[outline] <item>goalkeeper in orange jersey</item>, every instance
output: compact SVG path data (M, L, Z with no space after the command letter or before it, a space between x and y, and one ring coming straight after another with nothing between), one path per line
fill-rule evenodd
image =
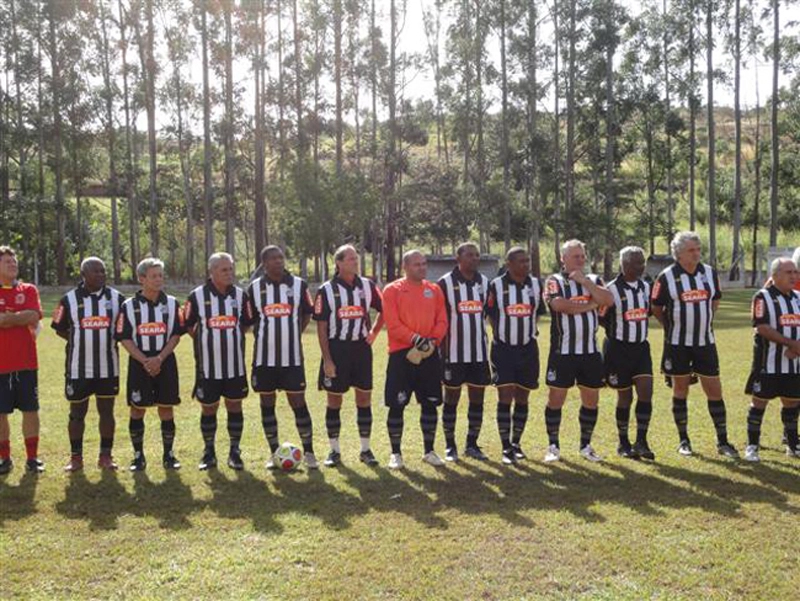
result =
M447 332L447 320L444 297L440 287L426 280L427 268L426 258L420 251L412 250L404 254L402 264L405 276L386 286L383 293L383 313L388 332L389 354L385 387L385 402L389 409L387 424L392 450L389 467L396 470L403 467L401 445L404 422L404 410L414 393L421 407L420 423L424 442L424 461L434 466L441 466L445 463L433 450L438 418L437 408L442 402L441 378L442 367L438 347Z

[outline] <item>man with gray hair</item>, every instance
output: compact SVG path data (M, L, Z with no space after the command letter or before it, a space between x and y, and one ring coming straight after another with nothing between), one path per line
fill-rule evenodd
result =
M800 457L800 446L798 442L798 411L800 407L800 292L794 289L800 281L800 271L791 259L779 258L773 261L770 272L770 281L754 295L752 307L752 323L755 329L755 344L752 367L745 391L752 399L747 420L748 442L744 457L746 461L760 462L759 450L762 419L769 400L780 398L782 405L781 416L785 431L787 456Z
M235 285L235 270L233 257L224 251L210 255L208 262L209 278L206 283L193 289L183 307L185 325L194 342L193 346L196 368L193 396L201 405L200 429L204 443L204 452L198 467L201 471L217 467L215 441L220 400L224 398L227 414L227 426L230 442L227 465L234 470L241 470L244 466L241 457L240 444L243 428L242 400L248 396L248 388L245 364L245 331L249 323L246 310L247 296L243 289Z
M160 418L163 449L162 463L165 469L180 469L180 464L172 450L176 431L173 410L180 403L178 370L174 350L185 331L183 314L177 300L164 292L164 263L156 258L146 258L137 265L137 275L142 288L131 298L124 302L117 322L116 337L130 355L127 382L127 399L130 410L129 430L135 455L129 470L136 472L145 470L147 462L144 453L145 414L148 408L156 407Z
M580 388L581 406L579 414L580 430L580 455L588 461L597 462L602 460L590 444L598 416L599 390L604 387L604 369L602 357L597 348L596 335L599 324L599 312L613 304L613 298L598 275L584 273L587 258L585 244L578 240L568 240L561 248L562 271L548 278L544 298L552 314L551 331L551 346L547 369L548 399L545 411L545 421L549 442L548 450L545 456L545 462L559 461L560 457L559 435L562 407L566 400L569 389L576 385Z
M708 400L708 409L713 421L717 436L718 453L732 459L738 458L738 452L728 440L725 403L723 399L718 356L713 329L713 319L721 298L721 290L716 269L701 262L701 244L699 236L693 232L677 232L670 244L675 262L661 272L654 284L651 301L654 315L664 327L665 341L662 359L662 370L671 380L673 392L673 414L680 440L678 451L682 456L691 456L693 452L688 433L688 408L687 401L692 375L698 376Z
M650 285L642 279L646 263L645 252L641 247L627 246L620 251L620 274L607 286L614 298L614 304L609 307L603 318L606 335L603 351L606 384L617 391L616 421L619 435L618 454L622 457L654 460L655 456L647 442L647 435L652 409L653 374L650 346L648 340L648 319L650 315ZM631 445L628 435L630 412L635 387L638 399L636 407L637 433L635 445Z
M63 468L68 472L75 472L83 469L83 438L90 397L95 396L99 416L100 446L98 465L101 469L116 470L117 466L112 457L115 428L114 408L115 398L119 391L119 362L117 342L114 338L114 328L125 298L116 290L106 285L106 270L104 262L96 257L87 257L81 264L81 283L62 297L55 311L51 325L58 335L66 341L65 397L70 404L68 428L71 451L70 462Z

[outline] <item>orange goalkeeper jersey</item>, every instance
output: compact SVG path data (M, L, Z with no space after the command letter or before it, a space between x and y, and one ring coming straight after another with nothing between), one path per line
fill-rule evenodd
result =
M390 353L413 347L413 338L415 334L436 340L437 345L441 342L447 331L447 318L443 293L438 285L424 280L420 284L402 278L387 285L383 292L383 315L387 327Z

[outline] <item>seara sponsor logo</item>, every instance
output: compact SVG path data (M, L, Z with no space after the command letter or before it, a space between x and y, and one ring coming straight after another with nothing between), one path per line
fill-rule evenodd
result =
M506 307L506 315L513 317L527 317L532 315L532 307L530 304L516 303L518 304L513 304Z
M624 313L624 321L646 321L648 318L648 311L643 308L634 308L629 310Z
M221 316L216 316L208 318L207 322L209 329L225 330L232 329L236 327L238 323L237 317L232 315L223 315Z
M459 302L457 307L458 313L467 314L477 314L482 313L483 309L483 305L481 301L477 300L465 300Z
M360 306L343 306L338 309L337 314L338 318L343 320L358 319L363 318L364 314L364 309Z
M167 325L162 322L150 322L148 323L144 323L138 326L137 331L138 335L143 336L156 336L165 335L167 331Z
M786 327L800 327L800 314L785 314L780 316L780 322L781 326Z
M111 324L111 319L107 316L91 316L89 317L85 317L81 319L80 324L81 329L88 330L99 330L108 329Z
M689 290L681 293L680 297L683 302L690 303L698 303L706 301L710 296L708 290Z
M591 296L589 295L580 295L578 296L572 297L568 300L573 303L578 304L588 304L591 300Z
M290 316L292 313L292 306L287 303L273 303L275 304L270 304L263 307L263 312L264 316L269 317L277 318Z

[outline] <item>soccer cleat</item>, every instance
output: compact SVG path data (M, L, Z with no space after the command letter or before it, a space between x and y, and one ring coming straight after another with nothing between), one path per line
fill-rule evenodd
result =
M83 459L81 455L71 455L70 459L67 465L63 468L65 472L70 473L76 472L82 470L84 466Z
M744 460L750 462L760 462L759 449L758 445L747 444L744 455Z
M45 467L44 462L37 458L33 458L26 461L26 472L36 474L45 472Z
M272 453L266 463L265 466L267 470L276 470L278 466L276 464L275 453Z
M162 461L163 466L165 469L178 470L181 468L181 464L177 459L172 451L164 455Z
M472 446L467 446L465 449L465 456L480 461L488 461L488 457L485 455L480 447L476 445Z
M403 468L404 464L402 456L400 453L391 453L388 465L389 469L398 470Z
M314 453L308 452L304 456L304 460L306 465L308 469L319 469L319 464Z
M445 453L445 461L450 462L457 462L459 458L457 449L454 445L454 447L450 447L446 448Z
M717 448L719 454L725 457L732 459L739 459L740 456L738 451L729 443L725 443L723 444L719 444Z
M619 444L617 448L617 453L620 457L634 459L638 458L638 457L630 443L626 441L626 442Z
M114 471L118 470L118 465L114 462L113 457L109 454L100 454L97 463L97 467L103 470Z
M556 462L560 461L560 448L554 444L550 444L544 458L544 462L549 463Z
M369 466L377 466L379 463L374 455L371 450L367 450L361 452L359 456L360 461L364 463Z
M133 460L129 468L131 472L137 472L146 470L147 463L146 459L143 453L139 452L136 452Z
M647 442L642 442L638 441L634 443L633 450L639 458L645 459L651 461L655 461L655 454L650 448Z
M502 456L502 463L505 465L513 465L517 464L517 460L516 455L513 448L503 449Z
M335 467L341 465L342 462L341 457L341 453L333 450L331 450L328 455L323 464L327 467Z
M9 459L4 459L0 460L0 475L5 475L9 473L13 468L13 462L11 458L7 458Z
M227 463L228 467L234 470L239 471L244 469L244 464L241 458L241 451L237 448L232 448L229 453Z
M786 448L786 454L789 458L790 457L800 458L800 446L797 447L793 449L787 443Z
M207 450L204 453L198 466L199 471L206 471L213 468L217 468L217 459L215 453Z
M517 443L512 443L512 448L514 452L515 457L518 461L527 459L527 457L523 451L521 449L520 445Z
M422 457L423 461L435 467L440 467L445 465L445 462L433 451L425 453Z
M579 450L579 454L585 459L591 462L601 462L602 458L596 453L590 444L588 444Z
M693 456L693 452L690 441L687 439L681 441L677 450L679 455L686 457L690 457Z

